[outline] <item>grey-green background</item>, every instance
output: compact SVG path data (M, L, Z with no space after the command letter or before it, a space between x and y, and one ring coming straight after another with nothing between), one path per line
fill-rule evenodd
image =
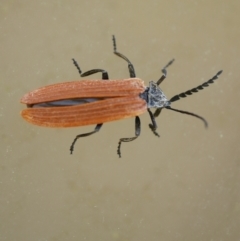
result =
M165 1L152 0L146 1L118 1L100 0L78 1L74 0L30 1L3 0L0 4L0 76L1 80L0 97L1 158L0 163L0 240L43 241L82 240L97 241L153 241L157 240L172 241L209 241L240 240L240 197L239 98L240 80L239 76L240 56L240 2L222 0L204 1ZM217 81L207 89L173 104L173 107L194 112L205 117L209 123L209 127L206 131L201 122L192 117L164 110L157 120L158 128L161 138L156 138L148 128L149 118L148 114L142 115L142 134L135 142L122 144L122 156L120 160L116 153L117 143L120 137L134 136L134 118L106 124L98 134L78 141L73 155L69 155L69 147L75 135L93 130L94 126L65 129L49 129L31 125L24 121L19 113L25 107L19 103L20 98L27 92L44 85L80 79L78 72L72 63L71 58L76 58L84 71L94 68L102 68L108 70L110 77L116 79L128 77L127 64L112 53L112 34L116 34L118 50L126 55L134 64L138 76L147 82L160 78L162 68L173 56L177 61L169 68L168 77L161 86L165 93L169 97L196 86L212 77L218 70L223 69L223 73ZM91 77L99 78L100 74Z

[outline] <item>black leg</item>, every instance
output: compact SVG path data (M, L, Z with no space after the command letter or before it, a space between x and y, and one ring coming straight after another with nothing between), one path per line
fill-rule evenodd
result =
M157 80L157 85L160 85L162 81L166 78L167 74L167 70L166 70L174 61L174 59L172 59L162 70L162 75L158 81Z
M87 71L83 73L82 72L76 60L75 59L71 59L73 60L73 63L77 69L81 77L89 76L90 75L100 72L102 73L102 79L106 80L109 79L107 71L106 71L102 69L94 69Z
M152 131L156 136L160 137L158 133L156 132L157 126L155 118L153 114L150 110L149 108L148 111L148 112L150 116L152 123L153 124L149 124L149 126Z
M121 156L121 146L122 142L129 142L134 140L139 136L141 131L141 126L140 119L137 115L135 118L135 137L127 138L122 138L120 139L118 144L117 153L119 155L119 159Z
M102 73L102 78L103 80L107 80L109 79L107 71L100 69L96 69L90 70L84 73L83 74L76 60L74 59L72 59L74 64L78 70L79 73L81 77L89 76L90 75L100 72ZM72 154L74 149L75 144L76 142L79 138L89 136L99 131L101 128L103 124L104 123L101 123L97 124L94 130L94 131L87 133L81 134L76 136L72 143L70 147L70 154Z
M167 69L174 61L174 59L172 59L172 60L168 62L168 64L162 69L162 73L163 73L159 80L157 81L157 85L160 85L165 78L166 78L167 74ZM162 108L157 108L153 115L154 117L158 117L161 112ZM153 130L153 129L151 128L150 126L151 130ZM155 132L153 131L154 133L155 135ZM151 113L150 116L151 118Z
M155 113L154 111L154 116L155 118L159 116L163 108L159 108L157 109L156 109Z
M114 54L115 54L120 57L124 59L124 60L128 62L128 66L129 72L131 78L135 78L136 76L133 64L132 64L128 58L122 54L118 52L117 53L116 40L114 34L113 37L113 44Z
M76 136L72 143L70 147L70 154L72 154L74 149L74 146L76 142L79 138L89 136L99 131L103 124L101 123L102 124L97 124L94 130L94 131L87 133L81 134Z
M87 71L82 74L81 73L81 77L89 76L90 75L100 72L102 73L102 78L103 80L107 80L109 79L107 71L106 71L102 69L94 69Z

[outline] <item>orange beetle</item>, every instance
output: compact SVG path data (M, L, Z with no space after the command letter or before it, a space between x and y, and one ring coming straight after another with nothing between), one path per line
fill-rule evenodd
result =
M135 117L135 136L128 138L121 138L118 144L117 153L121 158L121 143L135 140L140 134L141 125L139 115L148 111L152 123L148 125L155 135L158 136L160 135L156 132L157 126L155 119L160 113L163 108L194 116L202 120L207 128L207 121L202 117L190 112L174 109L170 107L171 103L201 90L205 87L214 82L223 71L220 71L208 81L199 86L175 96L168 100L162 91L159 87L160 83L166 78L167 73L166 68L172 64L174 60L170 61L162 70L162 77L156 82L151 81L148 88L145 86L143 81L136 77L133 65L126 56L116 51L116 41L113 35L114 54L122 58L127 61L130 75L130 79L116 80L109 80L107 71L100 69L93 69L82 74L82 72L77 62L73 58L73 62L79 72L81 77L88 76L95 73L102 72L102 79L96 80L87 80L67 82L50 85L37 89L28 93L22 97L21 102L29 107L21 112L22 117L27 121L33 124L46 127L73 127L97 124L94 131L82 134L76 136L71 145L70 149L71 155L74 149L74 146L78 138L88 136L99 131L103 123L131 117ZM150 108L157 108L153 115Z

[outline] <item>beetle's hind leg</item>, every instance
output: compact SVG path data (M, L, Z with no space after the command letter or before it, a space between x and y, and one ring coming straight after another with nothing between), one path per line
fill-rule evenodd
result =
M73 63L77 69L81 77L85 77L96 73L101 72L102 74L102 79L105 80L109 79L108 74L108 72L102 69L94 69L87 71L83 73L82 72L76 60L75 59L71 59L73 60Z
M76 136L72 143L70 147L70 154L72 154L74 150L74 147L76 142L79 138L88 136L93 134L99 131L101 128L103 124L101 123L99 124L97 124L94 130L94 131L87 133L81 134Z
M128 62L128 66L129 72L131 78L135 78L136 76L133 64L130 61L127 57L122 54L118 52L117 53L116 40L114 34L112 40L113 40L113 44L114 54L115 54L120 57L124 59L124 60Z
M118 144L117 153L119 156L120 158L121 156L121 146L122 142L129 142L134 140L139 136L141 131L141 126L140 119L137 115L135 118L135 137L127 138L122 138L120 139Z

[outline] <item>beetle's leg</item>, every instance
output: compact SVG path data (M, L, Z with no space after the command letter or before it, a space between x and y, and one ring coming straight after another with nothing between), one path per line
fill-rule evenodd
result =
M82 72L76 60L75 59L71 59L73 60L73 63L76 67L77 68L80 75L82 77L88 76L96 73L101 72L102 74L102 79L106 79L105 80L109 79L107 71L106 71L102 69L94 69L87 71L83 73Z
M74 58L72 58L74 66L76 67L80 75L80 77L82 72L77 62Z
M109 79L108 74L108 72L102 69L94 69L87 71L82 74L81 73L81 77L89 76L90 75L100 72L102 73L102 78L103 80L107 80Z
M117 53L116 40L114 34L112 40L113 40L113 44L114 54L115 54L120 57L124 59L124 60L128 62L128 66L129 72L131 78L135 78L136 76L133 64L130 61L127 57L122 54L118 52Z
M152 122L153 123L149 124L149 127L156 136L160 137L158 133L156 132L157 126L156 122L155 117L151 111L150 110L149 108L148 111L148 112L150 116Z
M79 138L88 136L93 134L99 131L103 124L101 123L99 124L97 124L94 130L94 131L87 133L81 134L76 136L72 143L70 147L70 154L72 154L74 149L74 146L76 142Z
M82 73L82 72L76 60L74 59L72 59L74 64L78 70L79 73L81 77L90 76L88 75L94 74L100 72L102 73L102 78L103 80L107 80L109 79L107 71L100 69L96 69L90 70L86 72ZM76 136L70 147L70 152L72 155L74 148L76 142L79 138L88 136L93 134L99 131L101 128L103 124L104 123L101 123L97 124L94 130L94 131L87 133L81 134Z
M158 81L156 82L158 86L159 85L160 85L165 78L166 78L167 74L167 69L174 61L174 59L172 59L172 60L168 62L168 63L162 70L162 75ZM153 115L154 117L158 117L161 112L162 108L157 108ZM151 126L150 128L152 129Z
M135 118L135 137L127 138L122 138L120 139L118 144L117 153L119 156L120 158L121 156L121 146L122 142L129 142L134 140L140 135L141 129L141 124L140 119L137 115Z
M162 75L158 81L157 80L157 85L160 85L162 81L166 78L167 74L167 69L174 61L174 59L172 59L172 60L168 62L168 64L160 71L162 71Z
M160 114L163 108L157 108L155 112L154 113L154 117L158 117Z

